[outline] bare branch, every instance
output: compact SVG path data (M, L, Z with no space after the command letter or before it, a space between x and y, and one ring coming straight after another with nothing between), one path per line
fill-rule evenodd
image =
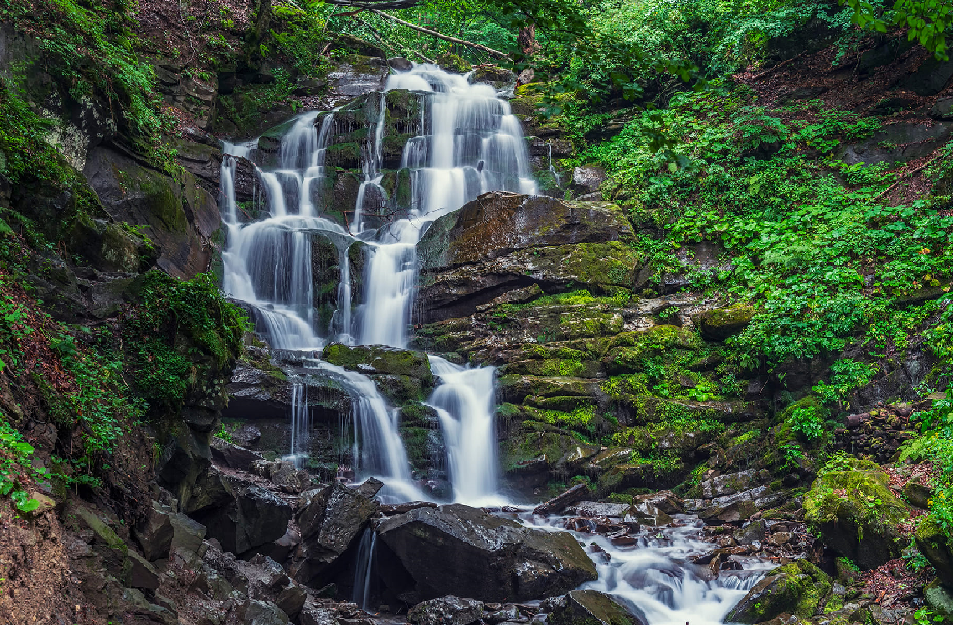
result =
M509 57L505 53L498 51L483 45L467 41L440 33L436 31L424 28L388 14L375 8L368 9L375 13L409 28L433 36L437 38L457 44L467 46L486 53L493 57L502 59Z

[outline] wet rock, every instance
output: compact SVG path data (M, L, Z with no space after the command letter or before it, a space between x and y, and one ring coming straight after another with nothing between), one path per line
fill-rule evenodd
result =
M392 516L400 514L404 514L414 509L426 507L433 508L438 508L438 503L418 501L398 504L384 504L379 507L379 511L386 516Z
M323 349L322 358L332 364L365 374L386 374L406 376L429 382L432 382L432 375L426 355L419 352L381 346L347 346L334 342Z
M482 65L475 68L468 80L472 83L482 83L489 84L499 91L513 86L516 81L516 76L512 71L495 66L486 65Z
M608 595L594 590L575 590L562 597L550 601L548 606L551 610L547 618L548 625L644 625L644 621L631 614Z
M944 622L948 623L952 623L952 612L954 612L954 606L952 606L952 599L950 587L945 588L939 579L935 579L924 587L924 593L925 603L936 613L944 617Z
M632 504L599 502L586 501L578 504L572 507L572 512L577 515L590 518L595 517L624 518L634 510Z
M734 494L747 489L751 487L751 483L756 475L756 471L752 470L748 470L737 473L729 474L718 476L709 480L702 481L699 485L703 497L707 498L711 498Z
M422 322L429 323L453 317L464 317L503 294L536 283L546 291L558 290L572 283L578 287L587 287L596 293L609 293L620 287L629 288L637 258L624 243L632 238L632 229L619 209L610 203L568 202L543 196L527 196L498 192L481 196L460 209L433 222L417 246L422 268Z
M240 554L273 541L284 535L292 515L291 506L271 492L253 483L234 476L220 475L214 468L211 472L215 486L201 506L191 508L190 515L206 526L208 536L217 539L225 550Z
M303 583L315 584L327 581L321 576L338 557L342 555L362 532L377 509L378 504L357 490L336 483L315 494L306 507L299 512L296 518L301 534L300 562L294 566L295 579Z
M725 622L750 623L761 623L772 619L784 613L804 618L811 618L819 608L819 604L828 596L832 588L831 580L824 572L805 560L798 560L778 568L752 588L740 602L725 618Z
M764 521L760 519L748 523L734 532L733 536L740 545L751 545L764 539L766 529L766 525Z
M272 602L256 600L252 599L244 607L244 613L242 623L246 625L289 625L289 620L285 613L276 605Z
M133 535L141 547L147 560L152 561L168 556L175 532L170 516L173 511L167 506L153 501L144 518L133 530Z
M401 57L393 57L388 60L388 65L393 69L402 72L410 71L413 67L413 65L410 61L405 58Z
M306 605L302 610L298 617L300 625L339 625L339 621L337 617L337 613L334 609L318 607L314 605Z
M211 452L213 461L222 466L229 468L245 471L249 471L253 462L263 460L262 456L257 453L235 444L226 441L217 437L213 437L211 444Z
M484 604L480 601L450 595L443 597L422 602L414 606L408 611L407 618L408 622L418 625L467 625L480 621L484 613Z
M280 565L268 556L257 555L249 561L248 574L248 587L250 597L270 601L280 608L288 617L293 619L297 617L301 611L307 597L305 589L291 580Z
M582 194L587 194L597 192L607 177L605 170L597 166L574 167L572 181L574 190Z
M567 507L589 495L589 489L586 484L577 484L559 495L541 504L534 508L533 513L538 515L557 514L561 512Z
M753 307L746 305L736 305L730 307L706 311L700 314L697 323L704 339L711 341L722 341L743 331L754 317L755 311Z
M907 517L905 506L888 488L889 476L871 461L851 459L844 470L830 472L816 479L803 502L806 520L814 530L820 532L826 545L855 562L863 569L875 568L901 554L897 525Z
M449 595L467 595L483 601L524 600L558 594L596 577L595 567L578 543L567 532L548 533L523 527L515 522L494 517L480 510L457 504L430 508L420 508L403 515L388 518L377 526L378 538L397 559L391 571L383 571L386 584L408 600L414 597L425 599Z

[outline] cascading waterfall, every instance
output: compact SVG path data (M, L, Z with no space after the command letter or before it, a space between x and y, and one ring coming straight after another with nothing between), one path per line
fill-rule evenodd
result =
M455 501L472 505L500 505L503 501L497 494L496 453L494 367L472 368L461 367L435 356L429 356L432 372L442 380L429 399L429 403L437 411L441 424L447 459L447 467Z
M398 412L389 407L369 377L312 358L330 337L343 343L380 344L405 348L417 273L416 245L428 223L488 191L503 190L531 194L536 191L520 126L507 105L488 85L470 85L465 78L425 65L390 77L385 90L406 89L423 94L424 109L420 134L407 141L400 161L410 172L411 207L407 216L375 231L367 229L374 197L382 197L382 149L385 115L384 93L378 102L378 117L362 155L362 178L352 220L344 226L325 218L313 198L325 175L325 153L335 134L334 114L325 115L317 132L315 111L297 117L281 139L275 167L255 169L269 215L251 222L235 201L236 158L254 157L257 143L225 144L221 174L222 212L228 238L224 255L223 291L248 305L258 329L275 349L304 351L304 376L318 375L335 379L352 396L354 435L352 451L357 479L375 476L386 482L380 496L391 502L426 499L413 481L398 427ZM713 580L687 559L713 547L697 538L698 520L687 519L685 526L641 532L639 545L620 547L601 536L576 534L581 541L595 543L612 556L607 563L594 554L600 579L586 586L613 595L652 625L707 625L717 623L759 578L759 562L746 563L744 571L725 571ZM428 402L438 413L444 439L447 468L455 501L477 505L501 504L497 491L493 367L467 368L430 356L432 371L441 380ZM333 241L339 252L338 306L328 328L316 328L311 269L311 237L316 231ZM305 381L293 383L291 458L303 459L310 425ZM368 530L361 540L354 583L354 600L365 608L370 598L371 568L374 561L375 534ZM349 246L358 239L367 242L373 252L365 268L361 306L352 312ZM527 517L525 522L556 531L558 520Z
M426 224L457 209L484 192L502 190L531 194L536 193L536 184L530 172L528 155L519 121L511 112L507 102L498 98L494 88L484 84L470 84L465 76L447 73L432 65L418 65L410 71L390 75L385 90L404 89L425 93L426 119L425 134L411 138L404 147L401 166L409 168L411 175L411 211L407 218L381 228L372 242L374 253L367 269L359 332L359 343L406 347L413 292L417 279L416 245ZM381 121L376 126L375 141L380 142ZM373 153L380 155L380 143ZM356 206L356 216L363 206Z

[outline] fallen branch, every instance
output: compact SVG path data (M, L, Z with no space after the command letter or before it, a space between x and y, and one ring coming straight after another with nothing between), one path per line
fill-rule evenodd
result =
M794 61L800 58L806 54L806 52L802 52L796 56L780 63L765 71L754 76L749 80L758 80L772 73Z
M426 28L421 27L401 19L374 8L368 9L375 13L409 28L455 44L462 45L478 50L482 51L496 58L502 59L509 57L505 53L498 51L483 45L467 41L440 33Z
M421 53L415 50L411 50L401 45L400 48L404 54L411 53L416 55L426 63L435 64L435 61L427 57ZM378 42L380 44L386 48L391 48L391 46L383 40L383 38L372 29L370 31L372 35Z
M924 169L941 157L939 154L922 165L907 173L902 176L894 183L873 199L877 200L884 196L899 185L903 181Z

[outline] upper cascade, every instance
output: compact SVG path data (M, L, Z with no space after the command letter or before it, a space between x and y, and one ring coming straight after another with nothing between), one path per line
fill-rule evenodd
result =
M390 75L383 91L366 94L331 112L306 112L249 144L226 144L225 153L255 161L258 192L250 208L239 207L234 195L235 158L222 160L222 211L229 238L223 255L225 292L251 307L258 329L276 349L316 350L330 339L349 344L380 344L405 348L417 273L415 246L428 223L489 191L502 190L535 195L537 188L531 173L520 123L490 84L470 84L468 76L448 73L434 65L415 65L411 70ZM340 279L333 315L321 315L316 309L312 246L315 235L331 241L338 250ZM361 293L352 293L349 250L358 241L368 246Z

